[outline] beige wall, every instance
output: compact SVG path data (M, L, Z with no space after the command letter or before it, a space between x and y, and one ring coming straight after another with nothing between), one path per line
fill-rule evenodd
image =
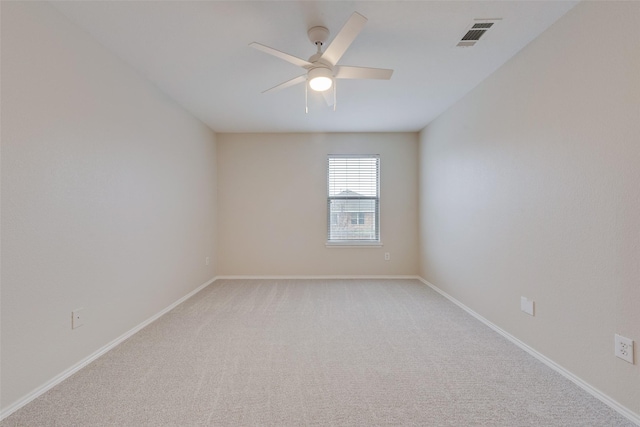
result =
M371 133L367 134L218 134L218 209L220 267L219 275L415 275L417 271L417 157L418 137L417 133ZM380 248L325 248L327 223L326 214L326 155L343 153L381 154L381 236L384 246ZM390 252L391 261L384 261L384 252Z
M640 333L640 41L637 28L640 21L640 2L582 2L461 101L422 131L420 138L420 275L485 317L636 413L640 415L640 361L637 356ZM614 332L636 340L635 366L614 357ZM535 318L518 310L521 295L534 299L536 304Z
M1 405L3 409L215 276L214 265L205 266L205 256L214 257L215 219L215 135L179 107L45 3L2 2L2 163L1 379ZM71 331L71 310L84 307L86 325Z

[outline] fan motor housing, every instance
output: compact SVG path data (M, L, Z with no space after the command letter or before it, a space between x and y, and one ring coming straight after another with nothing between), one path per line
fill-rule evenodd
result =
M314 26L308 30L308 36L310 40L313 44L318 45L318 44L323 45L328 39L329 35L329 31L326 27L320 26Z

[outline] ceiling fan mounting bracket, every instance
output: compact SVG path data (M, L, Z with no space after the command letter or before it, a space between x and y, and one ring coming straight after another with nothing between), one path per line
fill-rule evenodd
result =
M322 45L328 40L329 35L329 31L326 27L320 26L314 26L308 30L308 36L310 40L315 46Z

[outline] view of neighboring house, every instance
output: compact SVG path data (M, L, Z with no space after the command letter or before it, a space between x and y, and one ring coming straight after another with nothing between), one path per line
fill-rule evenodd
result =
M346 189L330 200L330 217L329 240L375 240L377 235L375 215L376 217L376 206L377 200L367 198L356 192Z

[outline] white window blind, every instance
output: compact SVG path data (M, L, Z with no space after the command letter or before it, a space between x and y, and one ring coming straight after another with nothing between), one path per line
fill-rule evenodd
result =
M329 155L327 168L328 188L327 208L328 242L380 242L379 219L379 200L380 160L379 155Z

